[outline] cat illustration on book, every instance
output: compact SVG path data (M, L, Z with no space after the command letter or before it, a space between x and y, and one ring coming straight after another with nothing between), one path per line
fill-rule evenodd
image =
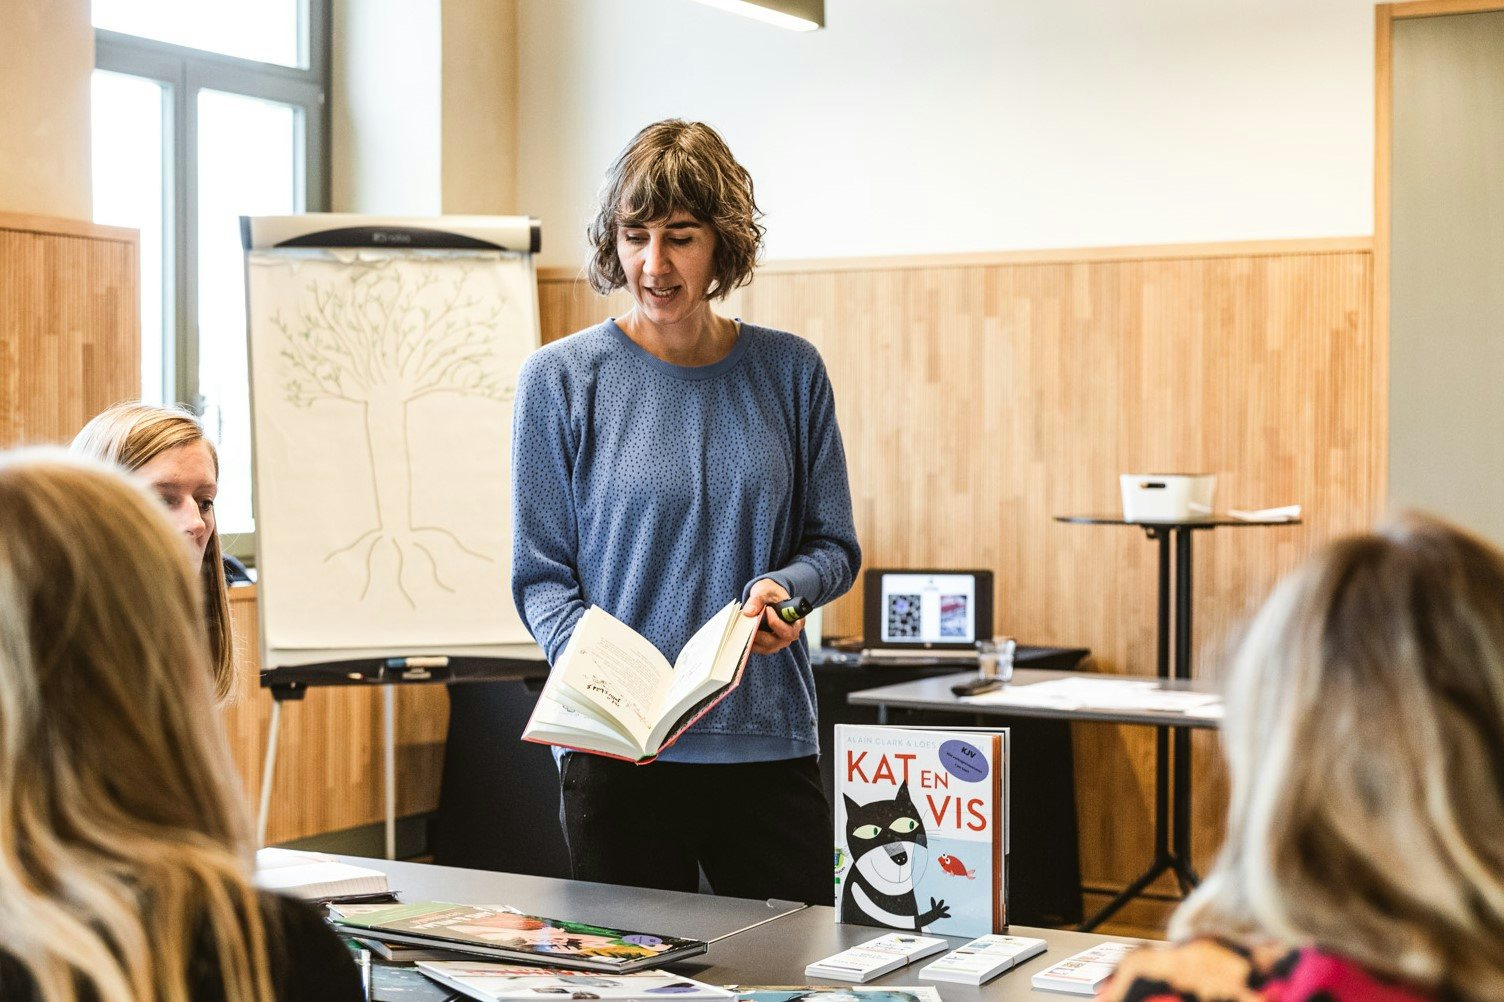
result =
M842 894L840 921L922 931L930 924L951 914L944 901L930 898L930 908L921 914L914 892L914 861L917 848L927 845L926 829L903 781L892 799L878 800L862 806L843 793L846 811L846 844L853 863Z

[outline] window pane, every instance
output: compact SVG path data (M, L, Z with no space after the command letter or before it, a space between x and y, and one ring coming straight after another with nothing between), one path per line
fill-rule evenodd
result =
M95 70L92 81L92 159L93 219L98 223L140 230L141 396L145 401L164 402L164 348L172 342L172 294L165 236L168 228L167 168L165 162L165 86L152 80Z
M93 27L248 59L298 67L307 66L302 35L305 19L306 0L112 0L93 0L92 13Z
M199 292L199 388L205 402L204 422L220 451L219 526L222 534L251 531L250 440L243 261L239 224L240 215L290 214L304 210L298 157L303 116L299 109L282 104L204 89L198 97Z

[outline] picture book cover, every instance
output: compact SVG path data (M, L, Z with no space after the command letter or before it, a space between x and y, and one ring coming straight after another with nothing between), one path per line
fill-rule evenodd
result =
M872 987L846 986L736 986L736 1002L801 1002L808 999L817 1002L941 1002L941 995L932 987L890 986Z
M614 972L624 972L655 966L704 953L708 946L702 941L598 926L586 923L519 914L504 907L466 905L442 902L414 902L377 909L343 912L335 920L335 929L347 935L368 936L386 941L452 949L456 951L515 962Z
M417 969L437 981L484 1002L548 998L565 999L640 1000L663 997L683 1002L708 1002L734 999L734 992L661 970L616 975L586 974L563 969L521 968L489 963L421 962Z
M1006 904L1008 837L1008 730L837 725L835 737L835 892L837 921L940 935L975 937L1006 930Z

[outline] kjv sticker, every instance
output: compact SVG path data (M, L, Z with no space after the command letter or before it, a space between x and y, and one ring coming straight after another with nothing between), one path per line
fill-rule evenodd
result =
M985 755L976 747L968 742L953 738L943 743L939 751L940 762L954 777L964 782L980 782L988 776L989 767Z

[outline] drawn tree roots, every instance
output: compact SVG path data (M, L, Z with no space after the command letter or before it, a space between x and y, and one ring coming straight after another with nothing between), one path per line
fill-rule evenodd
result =
M440 563L451 566L463 557L493 564L492 559L465 546L453 532L440 527L422 526L392 531L379 527L368 530L349 544L329 553L323 561L328 563L345 554L354 554L363 568L364 575L359 597L362 602L368 597L374 577L374 561L388 553L395 553L398 570L393 584L411 608L416 608L417 603L408 587L411 582L415 588L430 582L444 592L452 594L457 590L443 578Z

